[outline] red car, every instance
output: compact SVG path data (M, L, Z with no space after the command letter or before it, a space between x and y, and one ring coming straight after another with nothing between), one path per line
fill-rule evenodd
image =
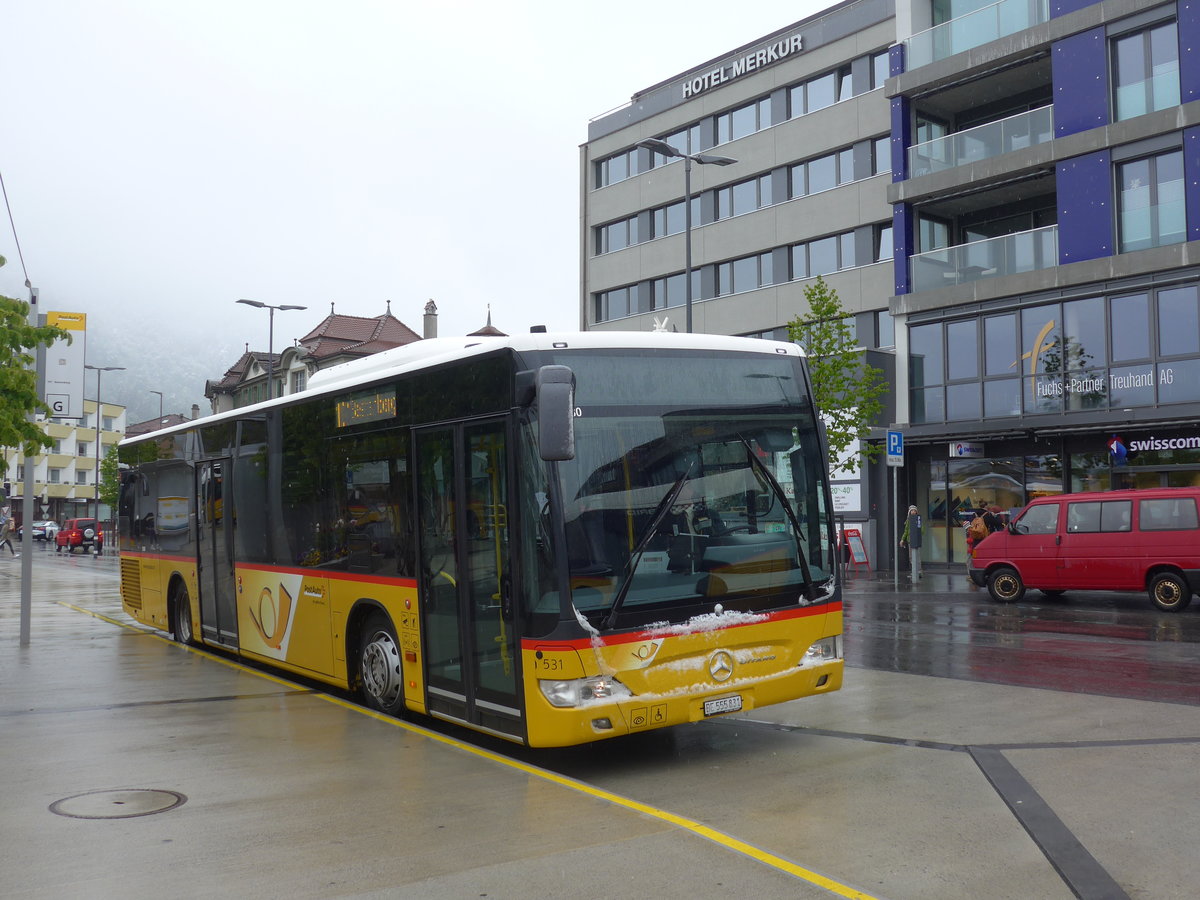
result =
M99 524L94 518L76 518L67 520L64 526L55 536L56 552L60 552L65 546L70 554L77 547L81 547L86 550L90 548L97 554L101 553L103 548L103 534Z

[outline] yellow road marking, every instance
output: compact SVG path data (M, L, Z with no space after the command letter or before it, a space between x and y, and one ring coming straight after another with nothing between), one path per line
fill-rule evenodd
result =
M852 900L876 900L873 896L842 884L774 854L691 819L591 785L537 766L525 763L324 693L317 693L312 695L340 707L531 776L670 824L837 895ZM254 675L287 687L302 689L297 683L216 655L200 647L184 646L156 631L145 629L63 601L54 601L60 605L117 626L147 634L173 646L197 653L206 658L244 673Z

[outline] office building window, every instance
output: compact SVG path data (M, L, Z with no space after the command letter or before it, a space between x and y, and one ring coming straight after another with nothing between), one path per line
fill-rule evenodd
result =
M87 470L77 470L76 475L76 485L86 485L88 482Z
M62 469L56 468L49 468L48 473L49 483L56 484L61 483Z
M1136 33L1117 37L1112 44L1112 59L1114 102L1114 118L1119 121L1180 104L1179 48L1176 23L1168 22Z
M874 242L875 246L874 261L879 262L891 260L894 254L893 241L893 225L889 223L874 226Z
M1183 242L1186 234L1183 159L1182 151L1175 150L1162 154L1118 165L1119 204L1119 252L1126 252Z
M82 457L86 457L90 455L90 442L78 442L76 455Z
M889 72L889 55L887 51L883 51L871 57L871 86L872 90L882 88Z
M875 312L877 339L876 346L880 348L889 348L895 346L895 332L894 319L888 309Z

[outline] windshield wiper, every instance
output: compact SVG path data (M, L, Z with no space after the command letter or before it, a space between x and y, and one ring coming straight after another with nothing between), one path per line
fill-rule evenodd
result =
M765 478L777 495L786 514L792 525L798 553L798 557L807 587L806 594L810 603L816 600L816 586L813 581L810 568L805 557L805 549L801 542L802 529L798 521L782 487L773 474L757 456L744 436L738 434L739 439L745 447L750 461Z
M629 557L622 575L622 580L614 597L610 611L603 623L603 627L614 628L617 616L632 584L632 577L646 546L655 535L660 524L677 499L687 481L695 462L694 458L683 473L659 502Z

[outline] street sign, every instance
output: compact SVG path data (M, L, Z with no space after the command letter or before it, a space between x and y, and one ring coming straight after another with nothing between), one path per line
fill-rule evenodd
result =
M904 449L903 432L889 430L887 433L887 457L886 461L888 466L902 467L904 463L903 458Z

